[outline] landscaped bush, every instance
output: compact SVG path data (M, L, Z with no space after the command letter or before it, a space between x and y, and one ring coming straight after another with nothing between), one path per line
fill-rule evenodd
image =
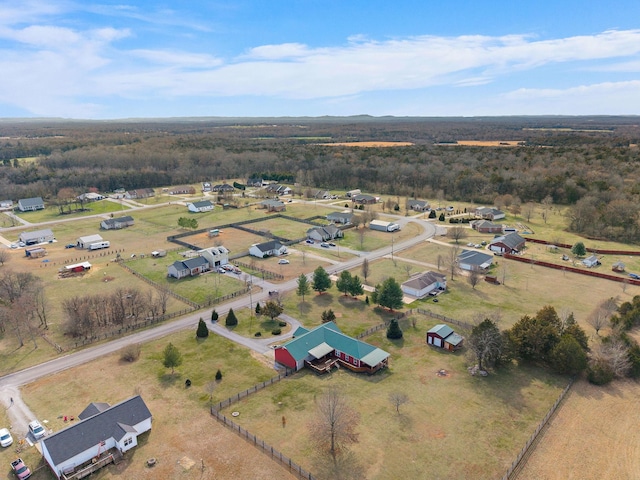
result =
M279 325L280 327L284 327L288 324L284 321L279 321Z
M589 382L597 385L603 385L607 384L612 381L614 377L614 373L610 367L606 362L601 361L597 361L588 366L587 373L587 377Z
M262 335L260 331L257 332L253 335L256 337L261 337Z
M215 375L215 380L216 380L220 381L222 378L222 374L220 370L221 369L218 369Z
M206 324L202 318L200 318L199 321L196 334L197 338L207 338L209 334L209 331L206 325Z
M140 356L141 352L141 345L136 343L137 344L131 344L126 346L121 349L120 354L120 360L128 362L133 362L137 360Z
M272 333L274 335L280 335L281 333L281 329L279 328L272 330L271 334Z

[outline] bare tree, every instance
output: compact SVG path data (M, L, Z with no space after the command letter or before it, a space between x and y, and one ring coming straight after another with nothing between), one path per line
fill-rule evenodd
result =
M412 266L408 264L405 264L404 268L408 278L410 278L412 270Z
M502 262L501 273L501 282L504 286L505 285L507 276L508 276L508 267L505 261Z
M8 250L4 249L0 249L0 265L4 266L4 265L10 258L10 254Z
M213 381L208 382L205 387L205 391L209 394L209 398L210 408L213 404L213 394L214 392L218 382L215 381L215 380L211 380Z
M458 225L448 229L447 232L447 237L450 238L455 241L456 244L458 244L460 240L466 238L467 236L467 229L462 226Z
M358 232L360 243L360 247L362 250L364 241L366 230L366 229L363 224L363 226L358 227Z
M440 271L442 266L445 262L443 255L439 254L438 253L437 260L437 265L438 271Z
M469 283L472 287L474 289L480 282L482 278L482 275L476 270L471 270L467 278Z
M598 307L593 311L591 312L587 318L587 323L595 329L597 335L599 335L599 331L607 325L608 321L608 317L606 311L599 307Z
M389 396L389 400L395 408L397 413L399 414L399 407L409 402L409 398L407 394L400 392L392 392Z
M542 208L541 217L542 217L545 224L546 224L552 208L553 202L553 200L551 196L546 196L542 201Z
M535 205L532 203L527 203L523 205L522 209L522 213L528 222L529 222L535 210Z
M365 281L366 282L368 277L370 273L370 268L369 261L366 257L363 261L361 269L362 274Z
M337 456L345 450L349 445L358 441L358 436L355 431L359 423L359 414L350 407L347 398L335 388L331 388L317 400L317 415L310 425L311 438L319 448L327 450L335 461Z
M596 344L591 353L590 362L604 364L608 366L613 374L617 378L621 378L625 376L631 367L631 361L628 354L628 349L624 343L616 336L612 336L611 340L606 343L601 342Z
M451 276L451 280L453 280L455 275L458 271L458 265L457 258L459 254L460 247L456 246L452 246L449 250L445 259L445 262L449 270Z

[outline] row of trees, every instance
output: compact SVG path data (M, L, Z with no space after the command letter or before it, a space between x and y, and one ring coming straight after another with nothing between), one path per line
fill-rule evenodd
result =
M120 288L112 293L80 296L76 296L66 299L62 303L62 308L66 318L64 329L66 334L75 337L89 337L109 329L133 325L148 318L153 320L157 319L166 313L169 294L165 291L149 289L145 292L134 288Z
M47 318L48 304L43 283L41 279L30 272L16 272L10 269L4 269L0 275L0 337L9 332L14 334L21 348L29 338L37 349L37 338L41 331L48 328Z

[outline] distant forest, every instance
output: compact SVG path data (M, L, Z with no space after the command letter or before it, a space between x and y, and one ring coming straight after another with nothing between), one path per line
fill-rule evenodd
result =
M633 117L521 117L453 118L380 118L354 117L243 119L220 118L90 122L45 120L0 121L0 200L39 196L53 200L61 190L71 188L81 194L92 186L105 193L120 188L129 189L262 176L295 180L300 186L333 189L354 189L392 195L465 201L491 205L499 198L506 204L548 203L573 206L568 228L588 236L637 242L639 230L640 158L640 119ZM386 148L357 148L318 144L357 141L393 141L414 142L414 146ZM481 147L456 145L463 140L522 141L521 147Z

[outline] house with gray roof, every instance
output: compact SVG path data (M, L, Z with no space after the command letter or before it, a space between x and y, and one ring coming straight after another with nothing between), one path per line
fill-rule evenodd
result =
M367 204L374 204L378 202L379 201L379 197L375 197L370 195L364 194L359 194L352 197L351 196L352 202L357 203L362 205Z
M176 261L168 267L168 276L178 279L190 276L194 276L207 271L211 269L210 265L207 259L201 256L195 257L180 261L181 260Z
M473 250L463 250L463 252L458 255L457 260L458 265L462 270L484 272L492 265L493 260L493 256L485 253Z
M278 200L274 200L268 199L270 200L265 200L260 203L261 208L265 209L269 212L273 211L278 212L285 211L286 207L284 203Z
M45 208L44 200L40 197L34 197L32 198L22 199L18 200L18 209L23 212L40 210Z
M505 213L498 209L490 207L479 207L475 209L475 216L479 217L493 221L505 218Z
M278 241L276 240L272 240L267 242L252 245L249 250L249 254L259 258L263 258L273 256L279 256L287 253L287 248Z
M100 223L100 228L107 230L116 229L120 229L128 227L134 225L134 219L130 216L123 216L121 217L111 218L104 220Z
M274 348L275 361L293 370L298 370L306 366L319 373L329 372L336 365L343 366L353 371L372 374L383 368L387 367L390 354L374 346L343 334L334 322L326 322L310 330L300 326L294 333L294 338L283 344Z
M456 333L454 331L451 327L445 324L439 324L427 331L426 339L426 343L433 346L445 349L445 350L452 351L459 349L463 346L463 337Z
M188 211L195 213L201 213L213 210L214 206L212 202L208 200L199 201L187 203Z
M409 199L406 203L407 209L410 210L421 212L429 211L430 210L430 206L428 201L422 200L413 199Z
M351 224L353 219L354 214L350 212L334 212L327 214L326 218L330 223Z
M19 241L23 242L27 245L36 245L36 244L53 242L55 238L53 233L51 229L42 229L42 230L22 232L19 236Z
M489 249L494 252L501 254L508 253L519 253L525 246L526 240L515 232L494 238L489 245Z
M401 286L402 291L407 295L420 299L432 293L438 293L436 292L446 290L446 276L437 272L431 271L427 271L413 276L408 280L402 283Z
M100 467L114 461L116 457L138 445L138 436L150 430L152 423L152 415L142 398L138 395L111 406L106 403L91 403L78 417L78 421L65 428L46 437L40 443L42 455L54 475L59 479L87 469L94 470L96 465Z
M328 224L330 225L312 227L306 231L307 238L317 241L322 242L339 238L343 238L343 232L339 228L332 224Z

